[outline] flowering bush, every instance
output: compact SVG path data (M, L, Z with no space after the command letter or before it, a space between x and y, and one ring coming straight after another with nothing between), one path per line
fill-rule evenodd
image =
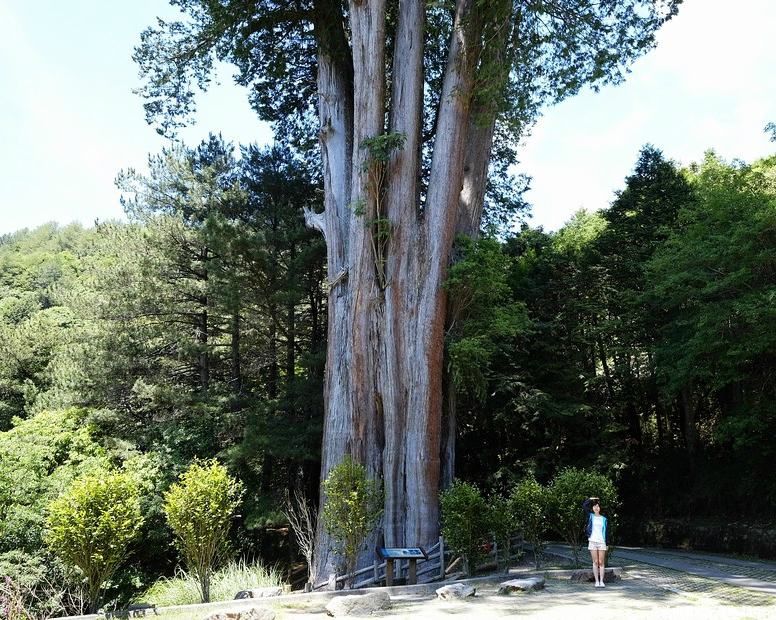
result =
M26 611L23 599L23 595L18 585L12 581L10 577L5 576L0 584L0 619L5 620L32 620L32 616Z

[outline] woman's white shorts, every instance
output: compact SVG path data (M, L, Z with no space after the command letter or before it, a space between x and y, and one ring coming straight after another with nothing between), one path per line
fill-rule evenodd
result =
M601 550L606 551L607 547L606 543L600 542L589 541L588 548L590 550Z

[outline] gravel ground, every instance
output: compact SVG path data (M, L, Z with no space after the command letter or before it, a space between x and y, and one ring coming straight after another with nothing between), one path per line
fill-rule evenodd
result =
M497 595L498 582L477 583L477 597L462 601L442 601L430 596L407 595L392 597L393 608L373 618L411 618L415 620L485 620L517 617L535 620L591 618L597 620L715 620L776 619L776 597L746 591L740 588L645 565L632 567L623 579L602 589L596 589L590 584L573 583L566 578L548 579L544 591L506 596ZM302 601L275 606L279 620L320 620L327 618L324 600Z

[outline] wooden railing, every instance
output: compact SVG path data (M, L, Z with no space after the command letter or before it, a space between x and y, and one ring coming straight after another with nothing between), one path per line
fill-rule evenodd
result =
M386 562L375 560L372 566L366 566L352 573L340 575L331 574L327 580L316 583L312 589L316 590L325 589L333 590L342 588L348 582L353 583L353 588L362 588L376 585L385 581ZM450 550L446 548L444 539L441 535L438 542L426 551L428 559L419 563L417 569L417 577L434 574L430 581L443 580L446 576L457 563ZM394 579L398 580L409 573L409 560L394 560ZM522 551L523 537L519 535L510 539L510 559ZM488 555L495 557L498 551L497 547L494 542ZM445 560L446 556L454 560L448 565Z

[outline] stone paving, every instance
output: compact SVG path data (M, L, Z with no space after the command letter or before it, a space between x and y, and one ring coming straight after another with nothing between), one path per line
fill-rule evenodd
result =
M630 547L618 547L619 550L626 552L633 552L683 560L702 560L725 566L741 566L759 569L765 571L774 571L776 574L776 563L765 561L758 559L747 559L741 556L735 557L725 555L706 552L700 552L678 549L654 548Z
M615 549L609 564L631 567L637 567L646 575L656 576L665 579L669 587L688 592L718 590L718 596L732 597L735 592L742 590L738 595L738 599L760 600L761 595L776 605L776 565L771 563L691 552L687 551L620 547ZM561 555L567 555L568 547L561 545L551 545L550 550Z
M752 561L743 561L722 557L716 557L705 554L701 555L677 554L671 552L654 550L641 550L640 553L657 558L663 558L667 560L679 560L692 566L717 570L735 576L739 575L750 579L776 585L776 565Z
M692 597L701 597L727 604L760 607L773 607L776 611L776 597L766 593L750 590L743 587L732 585L712 578L636 561L628 563L627 576L634 579L642 579L656 586L675 593Z

